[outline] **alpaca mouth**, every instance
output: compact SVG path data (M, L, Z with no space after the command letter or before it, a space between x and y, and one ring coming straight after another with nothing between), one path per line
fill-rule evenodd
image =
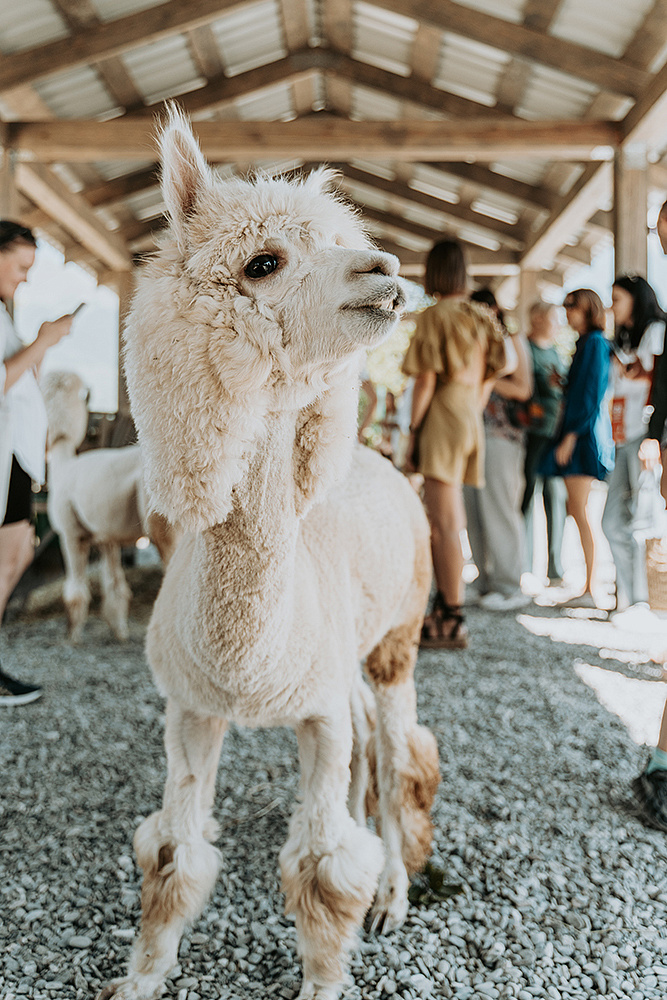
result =
M374 313L382 313L394 315L402 311L406 304L405 293L399 288L393 295L354 303L350 303L342 307L344 310L363 311Z

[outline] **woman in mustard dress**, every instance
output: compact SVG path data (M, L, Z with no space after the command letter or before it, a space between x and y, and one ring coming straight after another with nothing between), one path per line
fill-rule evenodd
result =
M407 464L424 476L424 501L431 525L431 544L437 592L431 613L423 626L422 645L429 648L466 648L467 634L462 609L464 559L460 535L466 524L462 485L484 486L484 433L481 415L495 380L512 369L502 329L488 307L467 301L467 276L462 248L456 241L446 240L435 244L427 257L424 287L438 301L418 315L415 332L403 363L403 373L415 377Z

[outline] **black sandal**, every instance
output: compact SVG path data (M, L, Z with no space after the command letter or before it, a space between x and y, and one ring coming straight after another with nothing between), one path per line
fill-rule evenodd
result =
M442 593L438 591L435 598L430 616L430 623L425 621L421 631L420 648L431 649L466 649L468 644L468 634L461 605L448 605L445 601ZM446 622L452 622L451 626L447 632L443 627ZM431 633L435 629L435 635Z

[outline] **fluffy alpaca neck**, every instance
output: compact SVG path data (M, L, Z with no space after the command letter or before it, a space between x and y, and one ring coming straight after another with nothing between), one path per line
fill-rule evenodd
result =
M76 453L76 446L73 439L64 435L57 438L54 443L50 444L47 461L50 474L57 474L59 469L66 460L75 457Z
M229 620L241 625L244 633L253 636L254 649L263 645L263 635L274 650L286 636L292 617L295 548L299 525L295 511L293 451L296 414L280 414L267 417L267 432L257 449L241 482L234 488L232 510L224 522L203 532L197 542L203 618L218 621L217 630L223 630Z

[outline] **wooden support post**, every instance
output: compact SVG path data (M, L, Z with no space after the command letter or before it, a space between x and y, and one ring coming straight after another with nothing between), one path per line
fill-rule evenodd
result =
M646 276L647 270L647 204L648 170L646 147L644 143L627 143L617 151L614 163L614 196L613 219L616 274L631 272Z
M540 296L538 284L538 276L539 272L521 267L519 274L519 292L517 306L518 321L519 329L522 333L527 333L529 326L529 310L533 303L538 300Z
M130 418L130 404L122 364L122 356L124 341L123 333L125 324L130 308L135 282L133 272L119 272L115 284L119 299L119 348L118 371L118 418Z
M18 214L18 191L15 176L15 152L10 148L5 148L0 151L0 218L7 219L16 219Z

